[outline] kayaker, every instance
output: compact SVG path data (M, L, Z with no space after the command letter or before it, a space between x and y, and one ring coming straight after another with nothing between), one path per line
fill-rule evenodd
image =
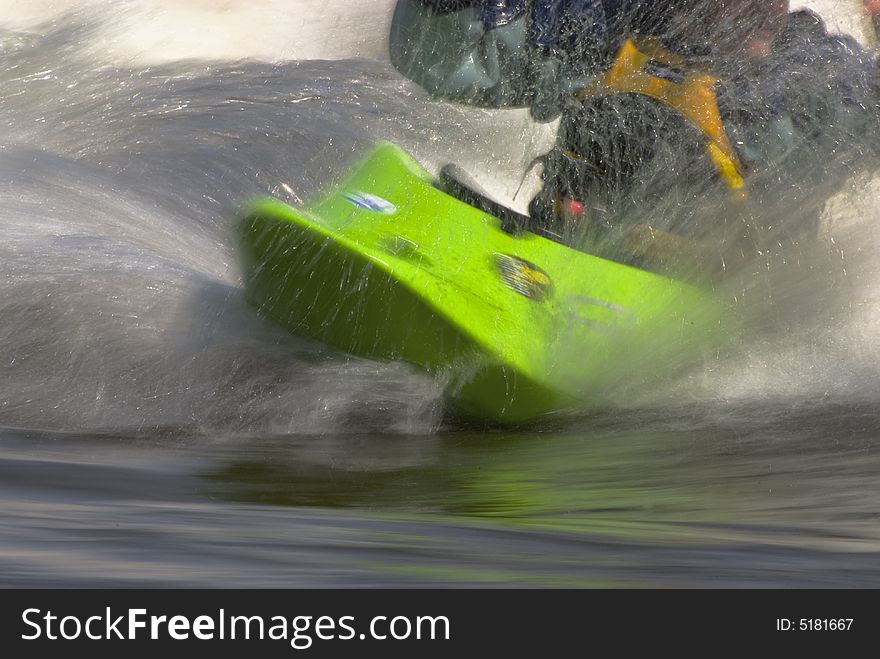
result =
M560 240L626 260L640 261L707 240L740 251L793 241L815 232L824 202L854 173L875 167L880 147L877 65L873 57L850 36L829 34L820 16L808 10L789 12L789 0L400 0L391 34L391 57L398 68L438 98L492 107L528 107L537 121L560 120L556 146L541 158L543 186L529 207L532 223Z

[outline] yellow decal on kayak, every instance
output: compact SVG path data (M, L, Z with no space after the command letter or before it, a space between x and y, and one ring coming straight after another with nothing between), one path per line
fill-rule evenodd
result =
M519 294L536 301L544 300L551 292L553 284L548 274L536 265L519 257L505 254L495 254L495 263L502 279L507 286Z

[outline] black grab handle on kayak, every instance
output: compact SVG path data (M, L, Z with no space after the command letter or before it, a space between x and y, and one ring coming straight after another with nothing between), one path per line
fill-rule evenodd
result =
M517 234L530 229L532 222L530 217L513 210L494 200L461 168L453 164L447 164L440 169L439 181L441 189L451 196L486 213L496 217L500 220L502 230L511 234Z

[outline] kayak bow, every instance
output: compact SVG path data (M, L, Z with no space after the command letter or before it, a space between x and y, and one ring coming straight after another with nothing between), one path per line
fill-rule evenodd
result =
M344 181L315 202L300 210L268 197L250 200L240 225L247 299L260 313L297 335L313 338L353 354L378 359L401 360L443 378L454 409L471 418L497 423L525 423L551 412L594 409L607 403L607 390L618 382L660 378L700 355L700 347L711 345L725 313L709 293L680 281L587 254L530 232L507 233L496 217L446 194L419 164L393 144L379 144Z

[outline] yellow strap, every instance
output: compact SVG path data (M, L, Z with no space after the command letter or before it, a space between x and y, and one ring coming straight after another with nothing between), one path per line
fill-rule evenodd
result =
M713 163L731 190L737 192L741 196L745 194L741 165L727 135L718 107L714 88L719 79L709 75L698 73L685 73L678 82L647 73L646 67L651 61L667 66L679 67L684 64L683 60L665 50L655 41L649 41L642 45L650 55L639 50L633 41L627 40L622 47L612 67L602 79L580 91L577 95L578 100L616 93L639 93L660 101L677 111L702 132L707 139L706 149Z

